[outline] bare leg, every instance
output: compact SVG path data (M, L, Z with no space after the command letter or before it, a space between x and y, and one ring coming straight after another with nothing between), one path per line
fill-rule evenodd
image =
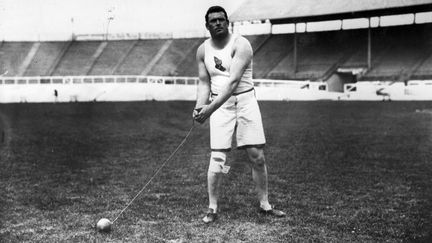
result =
M226 166L224 165L226 160L226 154L223 152L212 152L210 160L208 172L207 177L208 184L209 206L209 210L203 220L206 223L210 223L214 221L217 217L216 212L217 214L217 205L219 197L220 188L222 180L224 169Z
M269 203L268 198L268 179L267 168L266 166L264 152L262 148L252 148L254 147L246 149L252 166L252 176L255 183L259 201L260 201L261 212L265 213L267 215L271 215L277 217L283 217L286 215L283 211L274 209Z
M217 204L219 197L220 187L222 180L222 176L224 176L220 173L216 173L209 171L208 172L207 178L208 182L208 186L209 204L209 208L215 209L214 210L215 214L216 212L217 208Z
M252 147L247 149L248 156L251 163L252 171L252 176L255 183L256 188L258 196L258 199L262 207L264 206L266 210L269 209L268 194L268 181L267 168L265 162L265 158L263 148L258 148Z

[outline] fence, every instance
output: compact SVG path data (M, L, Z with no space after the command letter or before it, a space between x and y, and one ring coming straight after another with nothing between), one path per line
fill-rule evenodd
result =
M33 102L51 102L56 101L60 102L91 101L130 101L153 100L194 100L196 97L196 87L198 83L198 77L175 77L153 76L125 75L113 75L109 76L57 76L35 77L0 77L0 103ZM257 80L253 80L257 91L257 98L263 100L279 100L294 99L313 99L313 96L309 97L306 94L311 88L322 91L326 91L326 84L321 83L319 84L306 81ZM299 93L294 91L303 91Z
M37 102L70 102L109 101L178 100L195 100L198 77L173 77L129 75L110 75L108 76L57 76L35 77L0 77L0 103ZM394 100L432 100L432 80L411 80L405 84L401 82L375 81L371 82L359 82L351 84L344 84L344 92L329 92L326 82L316 82L292 80L279 80L255 79L254 84L256 91L256 95L259 100L380 100L387 98Z
M339 98L347 100L389 100L387 99L396 100L432 100L432 80L411 80L405 83L404 82L384 81L365 81L354 83L344 84L344 95Z

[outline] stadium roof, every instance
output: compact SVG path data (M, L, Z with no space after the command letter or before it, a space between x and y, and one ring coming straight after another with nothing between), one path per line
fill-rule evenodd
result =
M246 0L230 17L231 22L255 20L264 20L268 19L274 23L286 23L302 21L306 21L325 20L337 18L351 18L382 15L407 13L409 11L418 11L420 12L432 10L432 0L264 0Z

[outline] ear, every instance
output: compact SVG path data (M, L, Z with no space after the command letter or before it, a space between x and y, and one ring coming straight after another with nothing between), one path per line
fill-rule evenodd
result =
M207 30L209 30L209 24L207 22L205 25Z

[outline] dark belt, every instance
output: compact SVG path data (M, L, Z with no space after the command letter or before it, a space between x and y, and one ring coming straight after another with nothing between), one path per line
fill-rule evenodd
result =
M249 88L251 89L247 89L247 90L236 93L231 94L234 96L235 96L245 93L249 92L254 90L254 88ZM218 94L211 92L212 97L213 96L217 96Z

